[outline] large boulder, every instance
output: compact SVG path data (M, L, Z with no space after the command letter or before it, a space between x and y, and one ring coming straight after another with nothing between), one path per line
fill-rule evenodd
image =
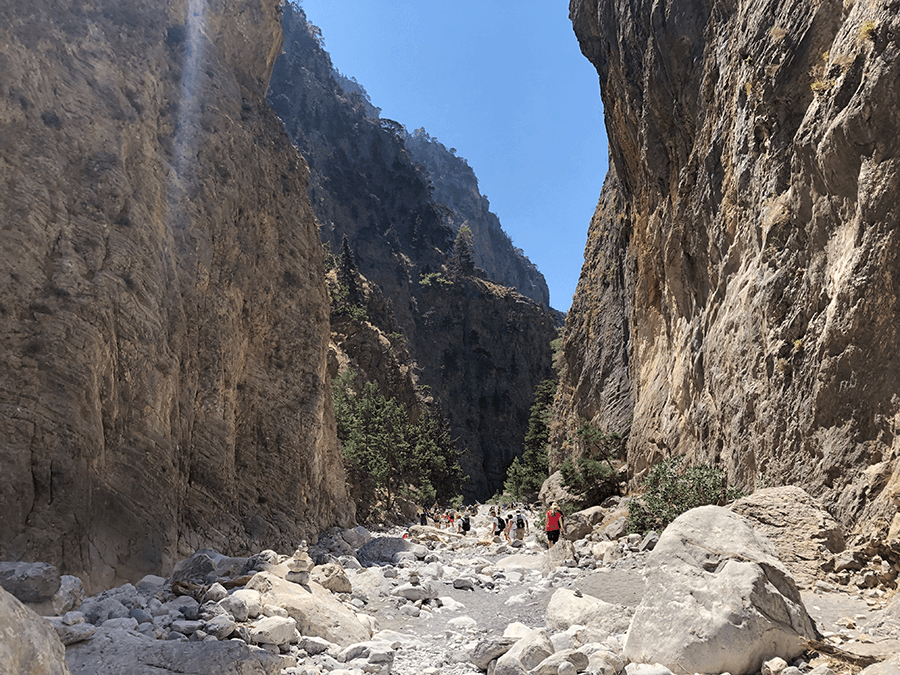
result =
M338 601L332 593L313 581L304 586L290 582L268 572L259 572L251 579L246 588L259 591L264 605L274 605L283 608L296 622L301 635L319 637L342 646L363 642L369 639L369 632L351 611Z
M51 616L62 615L70 611L77 610L81 605L84 599L84 588L81 579L72 575L61 575L58 589L51 598L42 602L32 603L27 603L28 607L38 614L44 616Z
M574 561L577 561L577 554L570 540L564 539L560 539L557 543L550 548L545 554L542 559L542 575L546 577L559 567L565 567L572 566Z
M392 562L394 555L400 552L411 551L414 545L408 540L396 537L379 537L373 539L360 548L357 553L359 559L374 562Z
M56 567L48 563L6 562L0 562L0 586L24 603L41 603L51 600L59 589L61 584L60 573Z
M683 513L665 531L648 559L645 572L646 591L629 628L623 655L635 663L659 663L678 673L729 673L740 675L758 673L764 660L779 656L789 661L804 652L803 640L817 638L816 629L803 604L796 586L788 571L777 558L773 546L741 517L724 508L705 506Z
M341 566L335 563L328 563L326 564L314 567L310 574L310 579L319 584L328 590L337 593L348 593L352 592L352 585L347 575Z
M554 648L547 632L541 628L529 632L518 640L509 650L497 659L493 675L523 675L537 666L554 652Z
M563 536L570 541L575 541L583 538L592 532L594 526L602 522L606 514L606 510L599 506L594 506L587 509L573 513L565 517L565 525Z
M341 531L340 535L348 545L354 549L358 549L372 539L371 533L364 526L357 526L354 528L349 528Z
M779 558L800 585L809 586L815 582L817 573L833 559L834 555L844 550L845 543L842 531L835 519L822 508L820 504L801 488L793 486L759 489L731 505L732 510L748 519L756 530L762 533L774 546Z
M552 595L546 609L546 622L549 629L556 631L565 631L573 625L580 625L589 628L594 636L594 641L599 642L612 634L626 633L635 609L626 606L608 603L598 598L560 587Z
M69 671L65 658L65 649L54 628L46 621L27 608L11 594L0 588L0 673L26 673L30 675L68 675Z
M241 641L229 641L191 642L148 639L132 631L100 628L92 639L72 645L65 651L71 675L120 675L124 673L145 673L155 675L210 675L280 675L283 663L281 657L263 650L251 649Z
M543 483L539 492L539 502L544 505L548 506L554 502L574 501L575 497L571 493L567 491L563 484L561 471L556 471L548 476L548 477Z

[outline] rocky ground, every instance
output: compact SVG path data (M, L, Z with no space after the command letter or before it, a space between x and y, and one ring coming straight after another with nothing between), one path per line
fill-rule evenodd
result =
M0 642L3 663L25 663L34 650L64 658L56 645L65 643L64 670L2 670L11 673L219 673L282 675L389 675L526 675L615 675L665 675L670 671L656 662L704 664L682 672L724 672L730 663L719 652L758 653L752 638L731 633L718 637L720 606L726 606L726 629L752 627L762 613L794 642L804 636L815 644L762 653L764 675L853 672L899 652L900 603L891 602L892 591L883 585L868 588L830 583L811 571L800 591L782 581L786 572L765 542L759 553L738 530L748 521L724 508L698 514L699 521L670 526L662 538L625 535L620 511L615 503L588 516L572 517L568 528L577 535L580 517L596 520L577 541L562 541L549 552L534 532L512 545L489 535L485 509L473 519L474 531L465 536L431 527L331 530L289 556L267 551L248 558L230 558L206 549L179 563L170 578L151 577L83 599L77 578L55 576L50 565L1 564L0 583L29 607L52 617L5 634L43 635L48 647ZM683 625L691 636L703 634L702 646L719 644L713 656L679 648L692 639L676 633ZM13 613L33 615L2 590L0 600L17 606L8 612L0 602L0 627L8 631ZM737 587L750 589L737 604L751 608L738 617L728 599ZM689 569L686 593L674 571L686 561L704 571ZM679 645L674 657L653 649L673 640ZM765 573L748 581L748 559ZM713 543L697 543L708 533ZM752 672L732 666L729 673Z

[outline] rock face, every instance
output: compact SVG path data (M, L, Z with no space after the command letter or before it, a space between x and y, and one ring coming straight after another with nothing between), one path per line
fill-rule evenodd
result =
M491 279L505 286L511 287L546 308L550 307L549 289L543 276L521 251L516 250L507 234L503 231L498 217L491 211L487 197L480 193L476 176L468 163L422 129L403 135L404 144L420 172L424 172L434 189L434 198L442 207L440 211L443 220L455 233L464 225L472 230L474 247L473 258L476 266L486 271Z
M169 569L172 561L207 542L224 551L278 544L290 549L299 537L334 523L352 523L325 378L329 319L321 246L306 194L307 169L262 97L281 44L280 14L275 2L206 3L204 12L188 11L188 2L81 3L40 0L34 3L3 2L0 102L2 164L0 279L0 387L0 558L45 560L82 577L88 589Z
M829 567L835 556L844 550L845 544L842 532L836 521L826 512L803 489L793 486L761 489L731 505L732 510L750 521L755 529L771 541L777 552L779 560L787 567L796 581L803 586L811 586L818 576L824 576L823 569Z
M70 675L65 658L65 648L51 625L27 608L8 592L0 588L0 662L3 672L12 673L29 673L29 675Z
M456 195L449 206L438 201L443 188L429 188L430 176L452 175L460 166L442 173L435 162L432 175L415 164L414 153L405 146L408 135L400 124L375 116L363 93L334 71L328 54L321 47L317 28L309 24L300 8L289 5L284 8L285 52L275 65L268 99L310 166L310 198L321 225L322 238L336 255L346 234L360 273L379 289L390 306L390 327L374 319L389 341L405 339L419 385L427 385L450 422L451 433L468 452L460 462L470 479L462 488L469 498L485 499L501 488L508 464L523 451L522 443L535 387L552 374L550 342L556 337L558 314L547 307L534 270L507 241L505 253L519 261L500 262L502 231L492 234L494 225L484 223L484 240L475 238L473 259L489 269L471 269L451 279L448 266L457 229L468 219L473 232L479 229L468 215L487 207L480 201L474 205ZM350 354L359 363L375 364L384 350L361 345L368 354ZM524 278L522 294L502 284L517 283ZM368 369L380 385L391 378ZM541 304L524 296L535 291ZM414 143L428 143L421 134ZM352 351L345 339L343 349Z
M760 473L769 483L800 483L846 526L864 519L867 527L886 530L900 486L897 461L900 378L896 378L900 299L900 210L900 142L895 127L900 104L899 15L894 4L767 2L721 5L710 1L572 0L569 12L583 52L599 71L612 164L586 249L586 261L566 329L565 363L555 444L560 448L564 430L586 416L615 431L627 422L627 407L634 404L627 459L636 479L658 458L673 453L724 466L731 480L751 488Z
M683 513L665 531L648 559L645 574L645 593L629 627L623 655L637 663L660 663L676 673L731 673L741 675L759 672L763 661L778 656L789 660L805 652L804 640L818 637L814 625L787 570L779 561L771 544L740 517L721 507L705 506Z

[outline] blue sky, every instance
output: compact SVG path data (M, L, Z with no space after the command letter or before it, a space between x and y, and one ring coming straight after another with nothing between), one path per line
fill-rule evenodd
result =
M383 116L398 121L411 131L420 127L469 162L504 229L546 277L553 307L567 312L580 274L587 230L606 173L608 153L596 70L581 54L568 17L568 0L455 0L451 2L400 0L301 0L309 20L321 29L325 46L337 70L361 83Z

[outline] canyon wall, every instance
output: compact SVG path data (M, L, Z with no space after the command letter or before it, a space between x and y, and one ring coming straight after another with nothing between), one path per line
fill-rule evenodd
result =
M51 0L22 3L5 0L0 55L0 310L0 559L51 561L95 589L169 570L173 561L204 545L233 553L270 547L285 550L325 526L353 522L337 442L326 373L329 327L321 244L306 192L308 170L263 98L282 39L279 4L273 0L73 3Z
M407 148L408 135L399 123L379 117L361 89L335 71L316 27L308 23L301 7L284 7L285 48L273 71L268 99L310 166L309 197L321 225L321 237L333 253L339 253L343 236L347 236L359 270L384 295L393 316L392 326L380 325L386 338L403 342L414 365L412 374L419 386L424 385L446 415L463 455L460 462L469 479L462 489L469 500L486 499L502 488L507 465L524 450L523 441L535 386L552 374L550 342L557 336L558 312L526 296L527 291L546 301L545 282L538 271L516 252L497 224L497 236L506 247L489 245L475 237L473 258L478 262L480 250L490 249L485 256L494 272L510 271L528 284L523 294L502 284L513 278L476 268L456 277L448 269L457 229L466 221L465 209L442 203L438 196L478 188L473 173L462 171L463 186L440 188L428 184L432 177L454 178L449 171L426 171ZM382 384L390 378L370 367L366 371Z
M886 534L900 496L900 367L896 347L900 325L900 140L896 131L900 117L900 6L897 2L729 1L571 0L570 14L582 51L599 72L610 150L610 175L586 246L586 261L565 332L566 369L558 398L553 443L558 456L565 456L568 433L581 413L606 427L628 430L628 463L635 487L650 464L673 453L724 467L731 481L748 489L758 484L794 483L817 495L843 523Z

